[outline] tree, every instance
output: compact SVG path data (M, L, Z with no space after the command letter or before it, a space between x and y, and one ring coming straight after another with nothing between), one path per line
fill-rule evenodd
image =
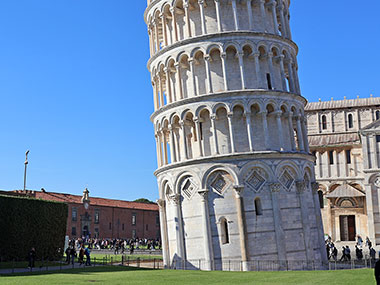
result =
M133 201L134 202L149 204L154 204L156 203L145 198L140 198Z

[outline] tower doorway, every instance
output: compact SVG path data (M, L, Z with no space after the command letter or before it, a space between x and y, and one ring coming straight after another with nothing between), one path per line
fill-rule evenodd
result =
M340 219L340 235L341 241L355 241L356 233L355 216L353 215L343 215L339 217Z

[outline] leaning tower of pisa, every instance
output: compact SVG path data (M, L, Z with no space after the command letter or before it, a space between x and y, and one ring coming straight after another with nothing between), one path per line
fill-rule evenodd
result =
M301 95L298 77L297 46L292 40L289 22L289 0L150 0L144 16L148 27L151 57L148 62L154 96L154 112L151 117L154 126L157 149L158 168L155 173L158 178L160 215L164 262L167 267L171 266L211 270L231 268L231 264L240 264L244 270L250 270L259 259L277 262L304 261L325 261L326 257L320 208L314 172L314 161L309 151L304 110L306 100Z

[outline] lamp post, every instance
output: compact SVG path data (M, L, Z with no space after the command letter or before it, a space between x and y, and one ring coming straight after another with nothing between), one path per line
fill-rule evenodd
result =
M26 175L27 171L28 159L29 150L27 150L25 154L26 158L24 164L25 164L24 175L24 192L26 189Z

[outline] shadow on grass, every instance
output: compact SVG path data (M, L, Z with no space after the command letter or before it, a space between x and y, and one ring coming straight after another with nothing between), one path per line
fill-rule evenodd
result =
M92 267L82 268L68 269L49 271L32 272L28 272L9 274L0 274L0 276L12 277L29 276L53 275L60 274L78 274L101 273L116 272L139 271L151 271L156 270L158 269L140 268L135 267L117 266L101 266L97 267Z

